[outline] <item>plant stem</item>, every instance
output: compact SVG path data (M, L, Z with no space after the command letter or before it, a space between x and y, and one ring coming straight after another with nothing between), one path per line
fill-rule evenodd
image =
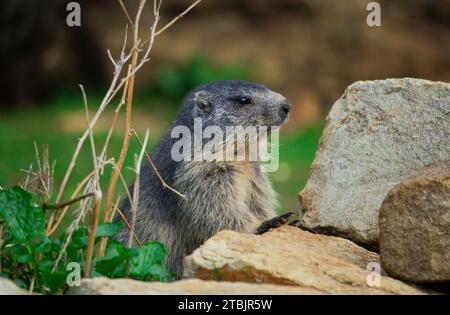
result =
M87 248L86 251L85 262L84 277L89 277L91 273L93 256L95 241L95 237L97 228L99 221L101 203L102 197L100 192L96 196L95 206L93 210L90 225Z
M125 133L121 151L117 165L113 170L110 181L106 197L106 202L103 220L103 222L109 222L111 212L113 196L119 175L126 157L128 151L131 132L132 107L135 79L135 69L138 61L139 51L140 50L136 49L133 52L130 68L129 70L133 73L129 79L127 92L126 115ZM146 0L140 0L138 12L133 26L134 36L133 42L134 46L138 46L139 36L139 23L142 12L146 2ZM99 257L103 257L106 246L106 238L102 238L98 252Z
M44 204L43 207L44 210L57 210L63 208L64 208L80 201L86 198L91 197L95 195L95 193L87 193L89 194L85 194L73 199L66 202L54 204Z

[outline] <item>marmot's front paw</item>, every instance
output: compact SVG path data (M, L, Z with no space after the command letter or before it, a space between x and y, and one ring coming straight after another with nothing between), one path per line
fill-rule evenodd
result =
M260 235L265 233L272 229L276 228L291 222L291 220L297 215L293 212L288 212L286 213L281 215L265 221L256 229L256 234Z

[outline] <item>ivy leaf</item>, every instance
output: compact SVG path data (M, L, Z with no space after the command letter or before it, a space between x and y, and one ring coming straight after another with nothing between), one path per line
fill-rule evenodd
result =
M96 260L94 267L94 276L106 276L112 278L118 278L126 276L129 259L129 255L128 251L120 242L116 241L109 241L104 256Z
M121 224L109 223L100 223L97 228L96 232L95 241L98 242L101 237L113 237L125 227ZM86 249L88 241L89 228L85 227L80 227L72 233L71 244L72 249Z
M143 244L139 247L130 249L131 262L130 273L133 278L143 280L158 280L161 278L163 269L165 270L163 266L166 253L164 246L160 243L156 242L148 242Z
M45 237L45 217L41 208L37 207L32 204L32 194L17 186L10 189L4 190L0 190L0 217L4 220L16 242L21 243L26 243L31 244L32 240L37 237Z
M102 237L112 237L116 235L118 233L124 228L124 224L110 223L100 223L97 228L96 235L96 239Z

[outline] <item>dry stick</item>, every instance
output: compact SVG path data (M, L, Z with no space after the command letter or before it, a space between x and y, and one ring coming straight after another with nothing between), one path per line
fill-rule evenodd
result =
M85 262L84 277L89 277L91 272L92 265L92 261L94 249L95 237L96 232L99 221L100 214L100 210L102 198L101 193L96 194L95 206L93 210L92 217L90 225L87 248L85 256Z
M166 188L170 190L182 198L187 200L187 196L186 195L181 193L166 183L165 181L160 174L157 168L147 151L145 151L145 153L148 163L149 163L162 184L163 188ZM143 148L143 144L135 130L133 130L133 134L136 138L141 148Z
M111 99L115 96L118 91L123 85L132 76L141 68L142 68L144 64L150 60L149 55L152 49L154 42L155 38L157 37L156 32L157 34L156 28L158 24L160 19L160 15L159 13L162 1L163 0L154 0L154 15L155 17L154 22L150 29L151 29L151 33L150 37L143 42L138 41L134 46L131 52L135 50L141 50L148 42L147 48L144 54L139 63L126 77L122 78L121 82L117 86L115 90L111 93L110 98ZM170 21L168 24L172 25L179 19L192 9L195 6L193 4L179 15ZM159 37L162 33L169 28L165 26L157 32ZM197 4L201 1L196 1L195 5ZM129 58L129 56L126 57Z
M75 190L72 194L71 199L74 199L75 197L84 186L95 174L95 170L94 170L86 176L78 185ZM56 230L62 221L66 214L69 208L69 204L63 210L61 214L58 218L54 225L52 227L47 233L47 237L53 234Z
M56 271L58 265L61 260L66 252L67 248L69 244L73 234L76 229L84 219L87 212L87 209L90 205L89 198L88 198L81 201L78 214L74 221L70 225L67 230L67 235L55 261L54 265L52 269L52 273ZM90 179L88 183L85 188L85 193L95 190L93 179Z
M99 107L90 124L90 129L92 129L103 112L107 106L111 101L114 97L118 90L122 87L125 82L122 80L118 83L123 66L128 60L132 56L129 54L125 54L125 49L127 38L127 32L126 30L124 44L122 48L121 55L119 62L114 63L115 68L113 78L107 91ZM89 130L86 130L82 136L79 140L76 148L59 190L56 198L56 202L60 201L77 160L84 143L89 134ZM53 213L48 220L47 228L47 232L51 227L53 223L54 217ZM133 46L132 52L138 47Z
M133 237L137 214L138 208L139 199L140 181L140 175L142 162L148 141L149 135L149 131L147 130L145 135L144 142L142 146L141 151L135 162L135 176L136 174L133 195L133 201L131 209L131 228L128 241L128 248L131 248L133 244Z
M29 292L31 294L33 292L35 283L35 277L34 274L30 285L28 293Z
M102 151L100 155L100 159L101 161L105 158L106 158L108 146L114 130L116 126L121 108L122 108L125 103L125 99L128 86L128 80L124 86L123 92L120 100L114 114L113 120L103 147Z
M129 230L129 231L133 233L133 236L135 240L139 247L142 243L137 236L134 231L133 231L131 226L127 219L125 217L122 211L116 206L114 206L116 211L124 222Z
M114 216L116 212L116 210L118 207L121 197L119 197L121 196L117 197L117 199L116 203L113 204L114 209L113 209L110 219L109 223L112 223L114 220Z
M93 132L92 128L90 124L89 112L86 95L84 89L81 84L80 87L83 97L85 107L87 124L88 126L91 149L95 173L95 191L96 189L95 198L95 206L93 210L92 215L89 232L88 238L88 242L86 251L85 256L85 263L84 276L89 277L91 272L93 255L95 242L95 238L100 216L100 210L102 199L102 193L100 187L100 174L98 165Z
M28 169L29 170L22 170L21 168L21 171L23 171L27 173L27 175L23 184L22 185L22 186L24 190L28 190L28 186L30 182L30 177L32 170L33 166L32 168L32 163L31 163Z
M107 153L107 149L114 130L117 123L118 117L120 110L125 102L124 100L125 98L127 87L127 81L123 90L122 96L115 111L112 124L109 130L104 146L100 155L99 161L101 161L102 165L99 169L103 170L105 165L112 164L107 161L103 161L105 158ZM65 207L55 223L47 232L47 236L52 235L56 230L62 221L68 211L69 207ZM95 170L94 170L84 178L78 185L71 197L71 199L75 198L75 197L91 177L95 175ZM127 34L125 35L124 46L126 43ZM123 46L122 51L123 52L125 48Z
M105 222L109 221L111 212L112 200L119 174L124 163L129 146L131 126L132 104L134 91L135 75L134 73L130 78L128 83L126 111L126 120L125 133L117 166L113 171L110 180L106 197L106 202L103 220ZM141 15L146 2L146 0L140 0L140 3L133 27L134 35L133 42L136 47L138 45L139 37L139 24ZM139 50L135 49L133 53L130 68L130 72L134 71L138 62ZM99 257L103 256L106 246L106 238L102 238L99 248L98 255Z
M119 4L120 4L121 8L123 11L128 20L128 21L133 28L134 24L129 14L127 9L122 0L118 0Z
M44 204L43 207L44 210L57 210L63 208L68 207L73 204L85 199L89 197L92 197L96 194L94 193L88 193L75 198L70 200L66 202L55 204Z
M39 150L38 146L36 142L34 142L34 145L37 164L38 169L37 170L37 174L36 172L39 181L40 181L45 192L46 190L46 185L44 180L42 176L42 168L40 159Z
M125 85L121 99L115 111L111 127L110 128L103 148L99 159L103 164L99 167L102 171L105 165L112 164L110 161L103 161L106 156L108 146L114 130L117 123L120 110L125 102L124 100L126 93L127 85ZM65 207L55 223L52 227L48 232L48 236L52 235L60 224L68 211L69 207ZM86 176L78 185L72 195L71 199L75 198L75 197L91 177L95 175L95 170L94 170Z
M159 35L169 28L180 19L182 18L191 10L198 4L203 0L197 0L192 4L184 11L173 19L162 28L156 32L155 31L155 36L157 36Z

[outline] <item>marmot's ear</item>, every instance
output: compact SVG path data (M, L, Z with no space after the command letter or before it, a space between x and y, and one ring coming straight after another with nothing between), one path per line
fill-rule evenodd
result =
M198 91L200 92L196 92L194 97L194 101L197 107L202 111L206 113L210 112L212 110L212 106L209 100L208 101L208 96L206 92L202 91Z

